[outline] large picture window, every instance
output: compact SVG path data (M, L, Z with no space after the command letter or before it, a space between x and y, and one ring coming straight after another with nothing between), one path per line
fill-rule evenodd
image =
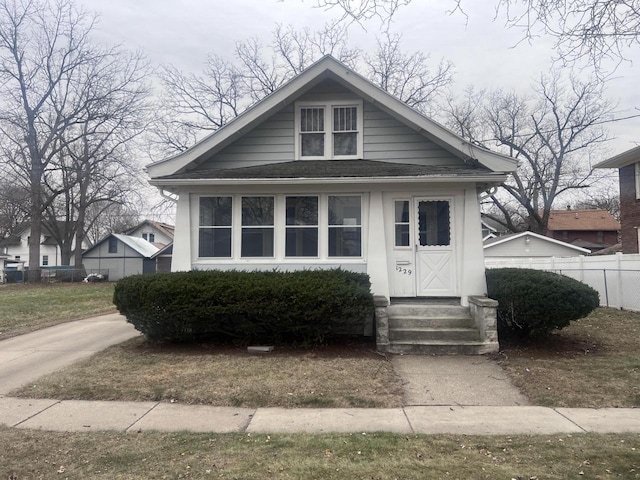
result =
M300 256L313 257L318 257L318 196L290 196L286 198L286 227L285 256L290 257Z
M199 243L199 257L231 257L232 251L232 197L227 196L225 197L204 197L200 198Z
M242 197L242 222L241 257L274 257L274 197L270 196L256 196L254 197Z
M339 257L362 256L361 223L361 196L328 196L329 223L328 227L329 245L328 257Z

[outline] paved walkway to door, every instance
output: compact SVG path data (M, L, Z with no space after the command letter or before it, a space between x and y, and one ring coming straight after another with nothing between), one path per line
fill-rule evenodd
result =
M445 356L415 355L393 355L392 362L395 370L402 380L404 391L404 406L447 405L474 406L514 406L529 405L528 399L513 385L504 371L494 362L484 356L449 355Z

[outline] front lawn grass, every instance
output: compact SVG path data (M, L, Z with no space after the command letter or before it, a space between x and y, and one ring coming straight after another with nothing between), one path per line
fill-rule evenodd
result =
M246 349L209 345L165 345L148 343L141 337L109 348L87 359L36 381L34 385L27 385L10 394L18 396L44 398L98 400L159 401L177 401L183 403L257 408L269 406L290 407L398 407L402 405L402 388L390 362L386 358L375 353L372 344L355 342L351 344L317 348L313 350L279 349L269 354L247 354Z
M640 314L612 309L599 308L586 318L573 322L569 327L554 333L547 339L522 345L502 345L502 352L499 360L514 383L534 404L546 406L575 407L640 407Z
M200 434L147 432L135 434L105 432L95 433L60 433L0 428L0 477L15 479L39 478L90 479L209 478L244 479L425 479L526 479L611 478L640 479L640 437L636 435L605 435L587 434L544 436L408 436L393 434L324 434L320 435L286 434Z
M117 312L112 302L113 297L114 283L57 283L55 284L25 284L0 286L0 339L11 337L57 324L104 314Z

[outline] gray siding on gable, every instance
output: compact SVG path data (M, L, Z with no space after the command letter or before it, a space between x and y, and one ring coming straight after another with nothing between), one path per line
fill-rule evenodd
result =
M364 102L364 160L377 160L398 163L414 163L424 165L464 165L464 162L386 113L369 103Z
M364 126L363 139L364 147L363 158L367 160L375 160L398 163L407 163L423 165L445 165L449 166L464 165L464 162L447 151L368 102L364 102ZM294 105L290 104L198 167L198 169L225 168L237 168L291 161L295 160L294 143ZM303 96L300 100L330 100L338 96L342 99L347 98L344 92L329 94L326 90L338 90L340 86L320 84L322 88L317 87Z
M285 162L294 160L294 110L293 105L289 105L268 119L264 122L210 159L203 163L198 169L219 168L238 168L270 163Z

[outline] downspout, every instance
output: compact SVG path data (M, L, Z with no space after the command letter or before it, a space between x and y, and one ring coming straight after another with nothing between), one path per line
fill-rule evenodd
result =
M157 187L160 195L162 197L165 199L174 203L177 203L178 199L173 194L169 193L165 193L164 189L161 187Z

